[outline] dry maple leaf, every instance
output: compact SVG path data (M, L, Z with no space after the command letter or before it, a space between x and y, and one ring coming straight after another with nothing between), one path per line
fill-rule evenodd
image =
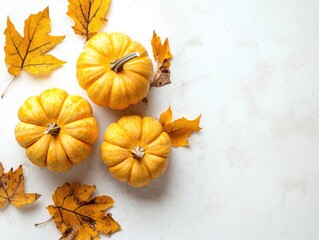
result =
M11 169L8 173L4 173L4 171L2 163L0 163L0 208L6 206L10 201L15 207L19 208L21 206L25 205L30 204L37 200L41 195L37 194L28 194L24 193L24 178L21 164L18 169L14 171L13 171L12 167Z
M107 196L100 196L93 198L90 197L95 190L96 186L82 185L78 183L66 183L62 186L57 188L52 197L55 206L51 205L47 208L50 214L53 218L57 226L64 238L68 237L71 233L75 235L73 239L80 240L84 240L99 239L99 232L109 235L119 230L120 230L120 225L112 218L111 214L105 214L104 211L111 207L114 203L113 199Z
M172 113L171 108L169 108L163 113L162 113L159 120L163 127L163 130L170 136L172 143L173 146L176 147L186 146L189 145L188 141L188 136L189 138L192 133L193 132L197 132L201 130L199 126L201 115L199 115L196 119L192 120L189 120L183 117L172 122Z
M170 51L170 48L168 39L167 37L162 45L162 43L160 37L153 30L153 36L151 42L154 60L157 62L157 69L154 77L151 83L151 86L156 87L160 87L165 85L171 83L170 78L170 61L172 57L172 55Z
M110 0L68 0L69 3L67 15L73 19L75 24L72 28L76 34L84 36L87 40L94 36L97 32L107 21L106 16L105 18L107 12L109 8Z
M49 9L48 7L36 14L32 14L25 20L24 31L24 38L19 34L12 23L9 17L7 19L7 27L4 33L6 37L6 43L4 48L6 56L5 61L8 66L8 72L15 77L15 76L19 75L22 70L25 70L32 74L48 73L66 62L60 60L53 56L46 53L57 45L63 40L65 36L53 36L49 35L50 27ZM8 84L10 85L12 81ZM2 96L3 98L4 92Z

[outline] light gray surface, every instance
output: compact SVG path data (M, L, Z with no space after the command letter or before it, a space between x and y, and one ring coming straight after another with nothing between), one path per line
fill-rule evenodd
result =
M314 0L241 0L220 1L216 0L182 1L128 0L113 1L104 31L122 31L144 44L151 54L150 40L154 28L161 37L169 37L174 59L172 63L172 84L160 89L151 89L148 106L142 103L127 110L118 112L93 105L94 113L100 124L100 134L93 153L87 161L64 174L50 172L32 165L26 158L24 151L14 140L14 128L17 122L17 110L26 98L51 87L62 87L70 93L76 93L86 97L86 93L78 85L75 76L75 62L83 47L83 40L74 34L71 28L72 22L65 14L67 7L66 0L36 0L32 1L2 0L0 11L0 32L4 31L8 14L19 31L22 32L24 19L50 5L52 34L67 36L62 44L50 52L68 63L53 72L49 78L37 78L25 73L18 77L4 99L0 100L0 145L1 161L7 170L22 163L25 171L27 192L39 192L43 196L33 205L17 210L11 205L0 211L0 223L1 239L9 240L28 239L58 239L60 235L53 222L36 229L32 224L50 218L45 207L52 203L51 195L57 187L68 180L97 185L97 194L106 194L114 197L115 205L110 211L122 226L123 230L113 235L111 239L166 239L194 239L245 240L265 239L297 240L301 239L318 240L318 224L319 138L318 129L319 107L318 89L319 61L319 14L319 2ZM145 188L135 189L114 180L107 171L100 159L99 150L106 126L126 114L139 114L157 117L170 105L176 118L180 117L195 118L199 113L203 114L200 133L192 136L190 140L191 147L174 149L167 173ZM0 89L4 88L11 77L3 61L0 67ZM0 34L0 41L2 48L5 42L4 35ZM4 52L0 50L0 59L4 59Z

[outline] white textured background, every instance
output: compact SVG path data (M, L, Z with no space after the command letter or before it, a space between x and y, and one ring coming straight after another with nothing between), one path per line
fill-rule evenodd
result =
M0 32L5 31L8 14L19 31L23 32L23 24L28 15L50 7L52 34L66 36L65 41L50 52L68 63L53 72L49 78L37 78L24 72L16 80L5 98L0 101L0 160L7 170L23 163L26 179L26 191L42 193L42 197L34 204L18 210L11 205L0 211L0 240L36 239L58 239L60 235L53 222L36 229L32 224L50 218L45 206L52 204L51 195L57 187L68 180L97 185L97 194L107 194L114 198L115 204L111 211L123 230L113 235L111 239L152 240L163 239L274 240L317 240L319 233L319 162L319 99L318 95L319 81L319 0L229 0L225 1L215 0L174 1L164 0L131 0L113 1L107 16L109 20L102 31L122 31L144 44L151 54L150 42L153 29L163 38L169 36L173 58L172 65L172 84L160 89L151 89L148 105L142 103L123 111L114 111L93 105L94 113L100 124L100 136L93 153L87 161L65 173L54 173L33 165L26 159L24 151L14 140L14 129L17 122L17 110L27 97L35 95L50 87L62 87L70 93L76 93L86 97L86 93L78 85L75 76L75 62L83 47L83 39L75 34L71 28L73 21L66 16L67 0L2 0L0 11ZM108 124L129 113L158 116L170 105L176 118L184 116L191 119L202 113L201 132L190 138L191 147L174 149L167 173L145 188L135 189L112 179L100 159L99 152L103 134ZM4 62L4 51L0 50L0 90L4 89L11 77L7 72ZM0 45L2 50L5 42L4 34L0 34Z

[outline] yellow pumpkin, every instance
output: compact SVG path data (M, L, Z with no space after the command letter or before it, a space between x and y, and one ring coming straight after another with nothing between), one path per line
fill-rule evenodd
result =
M98 124L96 120L92 115L92 109L87 100L77 95L70 95L62 89L55 88L44 91L38 96L34 96L30 97L23 103L18 112L18 117L20 121L15 128L15 137L20 146L26 149L26 154L29 160L35 164L42 167L46 167L51 170L61 172L70 169L73 165L81 162L86 159L92 150L92 144L97 140L98 134Z
M84 50L80 55L77 61L76 68L76 76L81 87L86 90L89 97L96 104L102 106L108 106L113 109L123 109L132 104L136 104L146 97L150 86L150 81L153 76L153 65L151 60L148 55L147 51L141 43L134 41L127 35L123 33L98 33L87 42Z
M146 117L142 118L136 115L123 116L117 123L110 124L104 134L104 141L101 147L101 158L108 167L111 174L120 181L127 182L131 185L137 187L144 186L151 182L152 179L160 176L166 171L168 164L168 158L171 148L171 141L169 135L163 131L162 125L156 120L150 117Z

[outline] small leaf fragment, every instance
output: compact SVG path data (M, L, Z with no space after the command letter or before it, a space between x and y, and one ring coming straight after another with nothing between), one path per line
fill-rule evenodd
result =
M198 132L202 129L199 126L201 115L199 115L196 119L192 120L189 120L183 117L172 122L172 112L170 108L169 108L163 113L162 113L159 120L163 127L163 131L164 131L170 136L172 143L173 146L176 147L188 146L189 144L188 139L191 135L194 132Z
M170 65L169 62L172 57L172 55L170 51L169 41L167 37L162 45L161 38L155 33L157 32L153 31L153 37L151 41L153 53L154 60L157 62L159 62L165 65L166 68L169 68Z
M160 67L159 70L158 68L153 79L153 82L151 84L152 87L161 87L171 83L170 76L170 71L171 70Z
M36 201L41 195L37 194L28 194L24 192L24 179L23 172L21 164L18 169L14 171L13 171L12 167L11 169L8 173L4 173L3 167L1 163L0 164L0 208L4 207L5 206L10 202L16 207L18 208L22 206L30 204Z
M75 240L76 236L78 233L78 226L73 227L75 228L69 229L72 231L67 232L67 230L64 234L59 240Z
M2 163L0 161L0 177L3 175L4 171L4 169Z
M163 126L168 124L171 123L172 119L172 111L170 107L166 110L166 111L161 114L159 121Z
M157 62L157 69L154 77L151 83L151 86L156 87L160 87L168 84L171 83L170 78L170 62L173 56L170 51L169 41L167 37L162 45L162 43L160 37L155 33L157 32L153 31L153 36L151 42L154 60Z
M66 183L60 187L58 187L52 197L54 204L47 207L50 214L53 218L64 239L69 239L67 238L71 233L76 235L72 239L79 239L84 240L99 239L99 232L109 235L121 229L120 226L112 217L109 213L105 214L104 211L111 207L114 203L113 199L105 195L91 198L92 193L96 190L96 186L82 185L78 183Z
M67 15L72 18L75 24L72 28L76 34L83 36L88 40L97 33L98 30L107 22L106 15L109 8L110 0L68 0L69 3Z

